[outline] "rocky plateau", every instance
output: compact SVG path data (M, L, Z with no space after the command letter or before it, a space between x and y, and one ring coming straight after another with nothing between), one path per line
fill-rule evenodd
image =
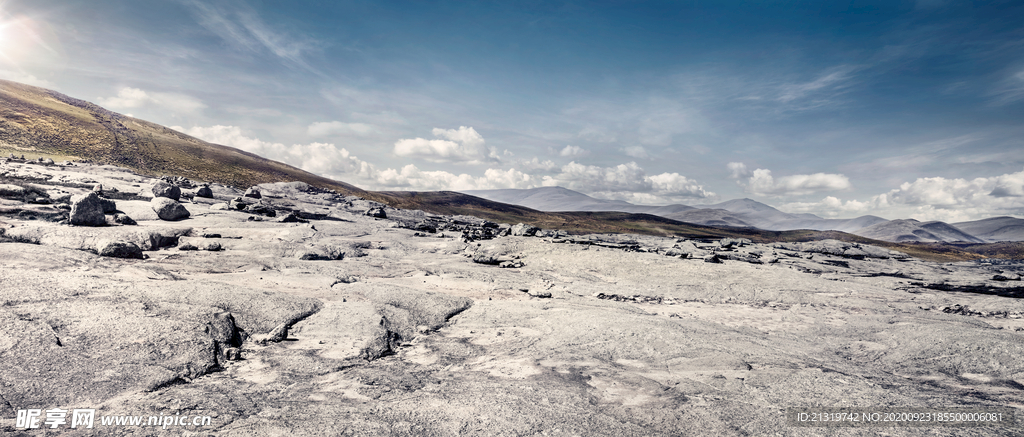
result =
M1021 409L1024 405L1024 264L999 259L939 264L874 246L832 240L758 244L742 239L703 240L619 234L570 235L564 231L401 209L296 182L233 187L170 176L156 179L111 166L18 159L0 162L0 396L0 434L41 435L47 431L15 428L15 411L27 408L98 408L99 414L212 416L211 426L165 430L142 427L64 430L66 435L210 435L214 436L457 435L504 436L585 435L1019 435L1021 428L801 428L786 423L786 409L793 407L968 407Z

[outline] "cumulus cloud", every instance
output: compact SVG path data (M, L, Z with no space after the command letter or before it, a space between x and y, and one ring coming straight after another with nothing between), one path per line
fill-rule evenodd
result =
M212 143L233 147L274 160L284 162L315 174L331 177L355 177L364 181L376 179L378 172L374 166L353 156L347 149L337 147L333 144L316 142L305 145L297 145L287 146L281 143L268 142L244 135L240 127L217 125L213 126L185 128L174 126L170 128Z
M118 92L117 96L107 98L101 97L97 98L101 105L110 109L121 110L154 106L164 108L178 114L194 114L207 107L202 101L188 95L173 93L150 93L138 88L125 87Z
M558 175L544 176L542 184L546 186L559 186L604 197L622 199L626 198L641 199L643 203L653 203L677 200L683 198L700 199L712 197L716 195L694 181L676 173L664 173L652 176L648 176L643 168L634 162L626 163L611 167L592 166L572 162L562 167Z
M308 126L307 131L308 135L315 137L323 137L335 135L345 135L366 136L374 132L374 126L364 123L347 123L339 121L331 121L329 122L315 122Z
M845 202L833 196L828 196L818 202L796 202L784 204L779 207L780 210L791 213L812 213L827 218L834 218L842 216L861 215L868 213L874 206L874 202L863 202L855 200L848 200Z
M218 126L185 128L176 126L170 128L212 143L233 147L292 165L315 174L355 184L368 189L454 190L517 188L527 188L540 186L540 179L522 171L514 169L487 169L481 177L467 174L456 174L444 171L425 171L411 164L398 169L388 168L383 170L355 156L346 149L329 143L298 144L287 146L281 143L269 142L245 135L239 126ZM448 137L459 135L455 132Z
M897 188L872 197L866 201L848 200L844 202L837 198L830 196L818 202L782 204L781 209L790 212L810 212L826 217L872 214L890 218L913 218L924 221L939 220L948 222L967 221L1002 215L1024 215L1024 170L1014 173L971 179L935 177L918 178L912 182L904 182Z
M0 70L0 78L35 86L53 89L56 88L53 83L22 71Z
M750 176L750 173L745 164L740 162L731 162L727 164L727 167L730 171L730 177L734 179L738 179Z
M849 189L851 185L848 178L841 174L834 174L818 173L807 175L793 175L775 178L768 169L757 169L750 172L743 163L731 162L726 166L730 171L730 176L735 179L740 179L736 182L749 193L762 196L770 196L775 197L791 195L803 195L821 191L832 191Z
M559 156L566 157L577 157L585 155L589 153L584 149L577 146L568 145L559 152Z
M493 168L486 169L481 176L443 171L424 170L411 164L398 168L381 169L351 154L348 150L329 143L296 144L291 146L265 141L246 135L239 126L217 126L206 127L171 128L213 143L234 147L298 167L309 172L347 182L369 189L450 190L529 188L544 186L561 186L601 197L651 204L677 202L683 199L706 199L716 196L695 181L677 173L646 174L645 170L634 162L609 167L589 166L573 162L559 167L550 161L541 161L537 159L513 161L514 168L505 169ZM482 145L482 137L467 128L460 130L441 130L437 135L448 141ZM537 170L551 174L545 175L534 174Z
M650 157L646 149L642 146L632 146L619 149L628 156L640 159L646 159Z
M431 131L434 135L443 139L430 140L421 138L409 139L401 139L395 143L394 152L397 156L418 158L433 162L444 162L476 164L486 162L497 162L504 156L511 154L507 151L500 155L494 147L484 147L485 140L474 128L463 126L457 129L444 129L436 128Z
M1024 208L1024 169L1020 172L989 177L976 178L971 180L958 178L950 179L941 177L919 178L912 182L905 182L898 188L878 196L879 202L885 204L921 206L925 205L941 208L980 208L988 210L1018 212Z
M535 171L541 171L550 172L558 169L559 167L556 163L550 160L546 160L542 161L535 157L530 160L517 160L513 162L514 166L519 169L532 172Z

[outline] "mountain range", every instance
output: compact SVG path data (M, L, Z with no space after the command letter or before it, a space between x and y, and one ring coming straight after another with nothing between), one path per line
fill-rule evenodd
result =
M467 215L505 223L527 223L547 229L560 229L570 233L628 233L696 238L740 237L758 241L804 241L832 239L882 245L926 258L943 259L978 257L977 253L946 247L936 250L903 242L950 241L948 235L925 229L940 239L930 239L926 233L909 231L900 243L877 240L849 233L888 221L879 217L867 216L846 220L826 219L809 214L789 214L747 198L710 205L691 206L685 205L648 206L597 199L564 188L548 187L532 190L496 190L461 193L456 192L370 191L234 148L213 144L154 123L110 111L95 104L46 89L0 79L0 154L62 160L83 161L120 166L147 176L171 175L241 187L277 181L298 181L406 209L414 209L441 215ZM1008 217L955 224L953 226L983 241L1024 241L1024 220ZM884 230L872 235L888 235Z
M877 216L866 215L850 219L827 219L811 214L790 214L751 199L735 199L715 204L690 206L678 204L659 206L636 205L623 201L597 199L575 191L560 187L541 187L530 189L470 190L463 193L498 202L513 204L543 211L613 211L650 214L684 222L709 226L751 228L775 231L808 230L827 231L840 231L874 239L893 242L956 242L979 243L1006 241L1024 241L1024 219L1005 216L951 224L938 221L921 222L913 219L888 220Z

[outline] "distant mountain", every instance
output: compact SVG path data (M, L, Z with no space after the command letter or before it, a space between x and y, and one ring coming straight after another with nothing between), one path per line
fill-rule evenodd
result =
M748 227L753 228L753 226L738 217L730 211L722 209L694 209L691 210L667 214L664 217L685 222L709 226Z
M825 219L812 214L791 214L783 212L763 203L745 198L699 207L706 208L723 209L731 212L737 218L753 226L761 229L778 231L803 229L818 230L837 230L845 232L850 232L879 223L888 221L880 217L867 215L851 219Z
M812 214L791 214L783 212L763 203L748 198L731 200L717 204L690 206L676 204L664 206L635 205L624 201L597 199L575 191L560 187L543 187L530 189L471 190L461 192L493 201L517 205L541 211L557 212L578 211L601 211L643 213L706 226L754 227L759 229L780 231L801 229L818 230L835 230L849 232L886 221L882 218L874 216L864 216L852 219L825 219Z
M1024 219L1004 216L965 222L952 223L955 227L974 236L989 242L1008 241L1024 241Z
M967 233L956 227L940 221L921 222L913 219L899 219L876 224L853 232L853 234L869 238L893 242L953 242L960 241L964 242L983 243L983 240Z
M656 215L664 217L668 214L697 209L691 206L681 205L653 206L636 205L623 201L597 199L575 191L560 187L542 187L530 189L469 190L460 192L493 201L518 205L541 211L555 212L578 211L600 211L642 213Z

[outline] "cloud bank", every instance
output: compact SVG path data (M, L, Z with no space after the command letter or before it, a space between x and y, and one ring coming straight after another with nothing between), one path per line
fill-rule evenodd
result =
M417 158L432 162L441 162L475 164L500 161L502 154L498 153L496 148L484 146L485 140L474 128L462 126L457 129L444 129L436 128L432 130L433 135L442 139L431 140L420 138L398 140L394 146L394 153L401 157ZM510 155L506 150L503 155Z
M511 162L515 168L502 169L490 168L484 170L482 176L425 170L411 164L398 168L381 169L351 154L348 150L329 143L296 144L291 146L264 141L245 135L240 127L218 125L209 127L171 128L212 143L234 147L293 165L309 172L354 184L370 189L435 190L472 190L479 189L534 188L544 186L560 186L604 197L643 203L667 203L711 198L716 196L696 181L676 173L647 174L644 169L634 162L608 167L593 166L572 162L559 167L551 161L541 161L537 158ZM458 129L434 129L434 135L445 139L435 140L444 144L427 145L415 144L409 146L407 156L423 155L433 157L439 154L466 159L479 159L483 138L472 128L462 127Z
M195 114L207 107L201 100L187 95L174 93L147 92L137 88L126 87L121 89L115 97L99 97L98 100L102 106L112 109L119 110L135 109L150 106L154 106L169 110L173 114Z
M749 193L760 196L775 197L802 195L810 194L821 191L831 191L846 190L851 188L851 184L848 178L841 174L834 174L818 173L807 175L793 175L775 178L769 169L757 169L751 172L746 167L744 163L732 162L727 165L731 176Z

